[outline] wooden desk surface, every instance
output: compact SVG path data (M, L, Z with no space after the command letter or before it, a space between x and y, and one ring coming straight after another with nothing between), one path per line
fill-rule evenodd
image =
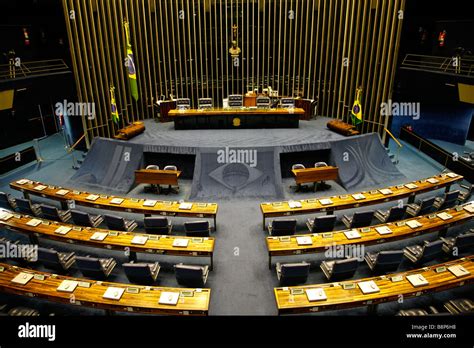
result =
M201 110L197 109L179 110L170 110L168 116L173 118L176 117L206 116L215 116L229 114L234 115L263 115L267 114L272 115L292 115L294 114L299 115L304 114L304 110L300 108L286 109L288 108L272 108L266 109L262 108L258 109L243 108L245 109L235 108L216 108L214 109L205 109Z
M294 169L291 171L294 177L297 184L304 183L321 181L328 180L336 180L338 176L338 167L328 166L323 167L314 167L302 169Z
M86 199L92 193L59 187L60 186L51 186L35 181L28 180L26 184L19 184L19 180L10 183L11 188L26 193L64 202L70 200L74 200L76 205L80 205L103 209L138 213L142 214L189 217L215 218L218 211L218 207L217 203L193 203L190 210L179 209L180 203L175 201L159 201L152 207L148 207L143 205L146 199L138 199L123 197L98 194L99 198L94 201ZM124 200L121 204L114 204L110 202L114 198L119 198ZM61 188L70 191L63 195L56 194ZM48 186L40 192L34 188L40 185Z
M356 228L351 230L357 230L362 238L354 239L348 239L345 234L350 229L336 231L325 233L305 234L280 237L267 237L266 241L268 252L270 256L276 256L302 254L324 252L330 247L341 245L368 245L394 241L405 238L415 237L415 236L441 230L457 224L461 224L473 219L474 215L462 207L469 205L474 207L474 202L469 203L459 207L459 209L453 208L392 223L382 224L371 226L364 228ZM309 236L312 240L312 245L298 245L297 240L297 236ZM422 224L422 226L414 229L410 228L405 222L415 220ZM389 227L392 233L380 235L376 229L384 226ZM447 213L453 217L445 221L436 215L443 212Z
M216 239L212 237L196 238L180 236L156 235L106 230L97 228L81 227L73 225L39 218L31 216L14 213L12 217L5 221L0 220L0 226L24 233L68 243L76 243L93 247L117 250L125 250L127 247L129 251L148 253L189 256L212 256ZM144 245L135 244L131 242L135 236L147 236L148 239ZM92 235L97 232L107 233L108 235L103 241L91 240ZM177 239L184 239L189 240L187 247L179 247L173 246L173 242ZM65 235L54 232L61 226L72 228ZM42 223L37 226L31 226L26 223L32 219L42 220Z
M404 198L417 194L434 190L451 185L463 179L462 175L452 174L456 177L450 177L445 174L440 174L432 177L439 181L435 184L422 180L411 182L418 187L411 190L404 185L386 187L393 192L384 196L379 190L367 191L361 192L366 198L358 200L349 194L338 196L324 197L302 200L298 200L302 206L301 208L290 208L289 202L260 203L260 207L264 218L271 217L286 216L319 212L330 211L354 208L361 206L372 205ZM331 199L333 204L324 205L320 203L320 199Z
M471 283L474 279L474 255L441 264L389 275L341 282L292 287L282 287L274 288L274 293L279 314L307 313L371 305L398 300L402 295L407 298L449 289ZM306 295L306 289L323 288L328 299L319 301L309 301ZM357 284L366 281L374 281L381 292L364 295ZM430 284L414 288L405 276L421 274ZM471 273L459 279L446 268L455 265L461 265ZM394 276L401 276L401 281L391 281ZM294 294L295 289L303 289L303 294ZM445 271L437 273L437 267L446 267ZM351 284L355 286L351 289L342 288Z
M177 315L207 315L209 310L209 304L211 289L193 289L144 286L120 283L103 282L80 278L76 278L52 274L0 263L0 291L25 296L42 298L51 301L74 305L78 305L116 311ZM162 292L181 292L188 290L193 292L193 297L180 297L176 305L166 305L158 303ZM109 286L126 289L120 300L103 299L103 295ZM78 281L82 285L90 287L77 286L73 293L59 292L57 288L63 280ZM12 283L12 279L22 272L32 274L36 276L24 285ZM127 292L136 290L138 288L138 293ZM44 277L44 280L35 278ZM71 301L74 294L74 303Z
M179 176L181 175L181 171L169 170L162 170L144 169L140 169L135 171L135 181L138 183L152 184L173 185L177 185Z

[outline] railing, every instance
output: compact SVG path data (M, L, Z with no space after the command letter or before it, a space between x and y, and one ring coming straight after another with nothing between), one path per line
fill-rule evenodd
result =
M405 141L417 148L420 151L426 154L447 168L459 174L464 176L464 178L474 184L474 166L466 161L456 153L450 153L435 144L424 138L414 132L402 127L400 131L400 139Z
M15 60L11 60L9 64L4 64L0 65L0 80L9 80L18 78L33 77L39 76L46 75L53 73L69 72L70 70L67 64L61 59L54 59L52 60L48 60L25 62L20 62L17 64Z
M464 57L459 56L449 57L432 56L412 54L407 54L403 60L401 66L402 69L406 69L433 72L447 74L453 74L464 77L474 77L474 59L472 56Z
M395 137L388 129L384 127L385 132L394 140L397 146L397 150L395 162L397 165L399 162L399 158L400 150L403 146Z

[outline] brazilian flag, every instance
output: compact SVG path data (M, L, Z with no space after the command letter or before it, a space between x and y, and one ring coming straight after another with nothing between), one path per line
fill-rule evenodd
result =
M361 108L360 97L362 90L362 89L357 87L355 100L351 111L351 116L352 124L356 126L362 123L363 122L362 117L362 112Z
M130 37L129 26L128 22L124 22L125 29L127 42L127 53L126 66L128 70L128 78L130 86L131 93L133 98L138 102L139 97L138 92L137 79L133 53L131 43Z
M114 93L115 87L112 86L110 89L111 101L111 113L113 122L117 124L118 125L119 120L119 116Z

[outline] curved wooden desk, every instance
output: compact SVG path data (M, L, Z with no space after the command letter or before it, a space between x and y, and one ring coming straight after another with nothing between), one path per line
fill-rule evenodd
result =
M420 296L461 286L474 282L474 255L445 263L404 272L369 278L330 283L293 287L282 287L274 288L274 293L279 314L311 313L328 310L334 310L364 306L368 306L369 311L375 311L377 304L398 300L402 296L406 298ZM319 288L323 288L327 299L316 301L309 301L305 290ZM372 280L381 291L369 294L364 294L357 284ZM420 274L428 281L427 285L415 287L408 281L407 276ZM464 267L470 274L457 278L448 268L457 265Z
M145 234L107 230L96 228L81 227L69 224L52 221L31 216L13 213L11 217L5 221L0 218L0 226L12 230L27 234L32 242L37 244L37 237L41 237L65 243L76 244L112 250L128 251L130 260L136 260L136 253L144 253L164 255L199 257L209 257L211 270L213 265L213 256L215 241L213 237L194 238L192 237L161 235ZM90 239L96 232L107 233L106 238L102 241ZM136 236L144 236L148 238L143 245L132 242ZM188 241L185 247L177 246L173 246L174 241L182 239ZM32 219L42 220L42 223L35 227L27 224ZM71 229L65 234L60 234L55 231L61 227Z
M97 194L49 185L39 182L26 179L22 179L10 183L10 188L23 192L25 198L29 198L29 195L35 195L50 199L56 200L61 202L63 209L68 209L67 201L74 201L76 205L86 206L100 209L120 211L148 215L156 215L186 217L199 218L212 218L214 221L214 229L216 229L216 223L218 208L217 203L192 203L191 209L180 209L180 203L175 201L156 201L155 206L144 206L146 199L140 199ZM113 198L124 199L120 204L115 204L111 202ZM99 197L95 200L91 200L87 198L93 194ZM58 194L60 190L68 191L64 195ZM38 187L46 187L38 191Z
M79 306L84 306L113 311L173 315L208 315L211 289L194 289L145 286L97 281L86 279L69 277L22 268L0 262L0 291L23 296L42 298L50 301ZM162 292L172 292L181 293L177 304L173 305L159 304L159 300ZM122 296L119 300L104 299L103 296L108 287L124 288L125 290ZM72 293L57 291L58 286L65 280L77 281L78 285ZM10 281L21 273L27 273L35 276L25 285L17 284Z
M348 239L344 233L351 230L340 230L326 233L305 234L279 237L267 237L266 240L269 258L269 268L271 268L271 260L272 256L284 256L306 254L324 252L332 247L348 245L370 245L394 241L406 238L411 238L423 234L427 234L436 231L443 231L452 226L468 222L474 218L474 214L461 207L453 208L430 214L407 219L396 222L371 226L363 228L356 228L352 230L357 230L361 237L357 239ZM298 245L297 238L301 236L309 236L312 241L312 245ZM415 220L422 224L422 226L414 229L410 228L405 222ZM393 232L389 234L381 234L375 229L386 226ZM452 218L444 220L437 215L444 212L452 216ZM468 204L474 208L473 201Z
M330 214L334 211L372 205L405 198L409 196L409 203L414 201L416 194L427 192L445 187L447 192L450 186L455 183L463 180L463 177L454 173L442 174L426 179L417 181L401 185L391 186L383 189L368 191L364 191L357 194L362 194L366 197L362 199L356 199L352 196L357 193L337 196L315 198L295 201L300 203L301 207L291 208L289 204L292 201L280 202L273 202L261 203L260 207L263 217L263 229L265 229L266 218L306 214L321 212L326 212ZM331 199L331 204L324 205L319 201L323 199ZM385 189L389 189L393 193L386 194L380 193ZM415 184L418 187L410 189L405 185ZM436 179L437 183L432 183L425 181L429 179Z

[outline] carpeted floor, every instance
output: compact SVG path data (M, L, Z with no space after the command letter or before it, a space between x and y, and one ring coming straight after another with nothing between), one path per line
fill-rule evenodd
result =
M265 240L266 232L262 231L261 223L262 219L258 201L246 199L219 200L218 230L215 234L216 242L214 268L209 277L207 286L212 288L210 315L273 315L277 313L272 287L278 286L275 269L269 270ZM40 142L42 156L45 162L28 165L0 178L0 190L19 196L18 192L11 190L8 186L9 182L22 177L38 180L57 185L62 185L75 173L71 156L65 153L61 135L54 135ZM398 169L410 180L427 177L440 172L443 168L409 145L405 144L400 151ZM378 312L382 315L392 315L401 308L424 307L430 304L441 304L444 300L459 296L471 296L472 286L408 300L401 304L393 303L381 305ZM43 314L56 313L60 315L83 314L102 314L102 311L62 305L1 294L0 303L31 305L39 309ZM179 262L194 263L207 263L208 259L199 259L178 257L138 255L140 260L157 260L164 266L157 285L170 286L177 286L172 269L172 265ZM114 257L120 263L126 262L126 256L116 252L42 240L41 245L52 246L59 250L70 250L82 255L96 255ZM319 267L320 261L324 259L324 253L302 256L274 258L273 262L304 260L312 263L312 269L307 284L325 282ZM289 186L293 184L292 180L283 179L283 188L286 199L326 196L345 193L345 190L334 182L328 182L333 186L325 192L294 194ZM365 251L397 249L420 242L424 239L436 239L436 233L431 235L370 247ZM186 199L190 196L191 182L184 179L181 183L181 192L172 199ZM323 313L315 315L358 315L366 313L364 308ZM120 282L128 282L121 268L117 267L110 280ZM137 186L127 196L142 197L158 197L143 192L143 186ZM371 275L366 264L361 264L355 278L365 277ZM172 219L177 234L183 233L183 218ZM449 230L449 236L474 227L472 223ZM302 232L306 231L305 220L310 216L298 216L298 231ZM26 238L12 232L1 231L0 233L14 239L20 238L26 242ZM141 227L143 217L135 214L124 214L124 216L137 219ZM355 210L347 210L336 214L340 217L344 214L351 215ZM389 207L394 203L376 206L377 209ZM406 269L410 265L403 263L400 270ZM395 145L390 143L391 150L395 153ZM79 272L72 272L73 276L81 276ZM82 209L86 211L101 212L93 209ZM366 207L359 210L375 209L373 207ZM343 229L340 222L336 229ZM435 193L441 195L442 191Z

